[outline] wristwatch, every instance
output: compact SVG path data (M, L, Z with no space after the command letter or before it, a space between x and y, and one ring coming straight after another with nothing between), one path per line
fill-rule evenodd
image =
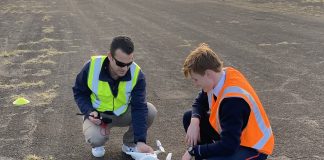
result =
M195 155L193 146L189 146L187 150L190 155L193 156Z

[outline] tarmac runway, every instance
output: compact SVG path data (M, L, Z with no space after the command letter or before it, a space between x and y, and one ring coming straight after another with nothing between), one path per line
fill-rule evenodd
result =
M223 0L103 0L0 0L0 160L9 160L24 159L27 155L34 154L45 159L96 159L91 156L90 146L85 143L82 133L82 118L74 114L79 112L73 98L72 88L76 76L90 56L107 53L112 38L118 35L126 35L131 37L135 44L135 60L141 67L146 76L147 86L147 101L153 103L158 110L158 116L148 133L148 144L155 146L155 140L159 138L167 152L172 152L174 159L180 159L186 148L184 141L185 134L182 124L182 114L189 109L199 90L193 86L191 80L185 78L181 70L184 59L199 43L205 42L220 55L225 65L235 67L245 74L259 95L268 114L275 137L275 150L269 159L290 160L300 159L324 160L324 94L324 30L323 1L299 1ZM103 159L116 160L131 159L121 152L122 135L128 128L112 129L112 135L106 146L107 152ZM19 96L25 96L31 103L22 107L14 107L11 102ZM161 155L162 159L167 155Z

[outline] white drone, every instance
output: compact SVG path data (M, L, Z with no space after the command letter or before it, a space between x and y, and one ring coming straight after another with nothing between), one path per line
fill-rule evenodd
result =
M135 160L159 160L157 155L160 153L165 152L164 148L162 146L160 141L158 140L156 140L156 145L157 143L158 150L154 151L154 153L147 153L135 152L137 151L133 152L127 152L125 153L129 155ZM173 153L168 153L167 158L166 156L166 160L171 160L172 154Z

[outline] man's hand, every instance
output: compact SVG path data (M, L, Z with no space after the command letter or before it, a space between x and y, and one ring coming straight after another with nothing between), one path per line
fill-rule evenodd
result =
M182 160L191 160L193 158L189 153L187 150L183 156L182 155Z
M197 118L191 118L191 122L189 126L187 131L186 138L185 140L188 146L193 146L197 145L197 142L200 141L200 125L199 127L200 120Z
M138 152L145 153L154 153L153 149L149 146L146 144L142 142L137 142L136 149Z
M97 125L100 125L102 123L100 119L98 119L98 112L96 111L94 111L89 114L90 116L89 115L89 120L93 123Z

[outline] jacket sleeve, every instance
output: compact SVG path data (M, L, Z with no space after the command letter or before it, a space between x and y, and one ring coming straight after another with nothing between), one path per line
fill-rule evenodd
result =
M248 121L250 113L250 108L243 98L230 97L232 98L226 98L221 102L220 109L219 114L220 112L220 122L222 130L220 136L220 140L215 143L194 146L195 152L195 156L201 158L207 158L215 156L225 156L233 154L237 150L240 145L240 139L242 131L245 127Z
M209 110L208 97L206 92L200 91L194 102L192 106L192 113L193 117L195 115L199 117L201 117L201 115L206 114L208 111Z
M145 77L142 71L140 71L138 78L138 80L132 91L131 95L131 99L130 103L131 107L132 123L134 131L134 143L141 142L142 142L146 143L147 129L147 123L148 111L146 99L146 84Z
M89 113L95 110L92 106L92 104L90 98L91 93L92 93L87 84L88 75L90 62L86 63L80 73L77 75L74 86L72 88L74 95L74 97L75 101L81 112L82 113L86 115L85 118L88 118Z

